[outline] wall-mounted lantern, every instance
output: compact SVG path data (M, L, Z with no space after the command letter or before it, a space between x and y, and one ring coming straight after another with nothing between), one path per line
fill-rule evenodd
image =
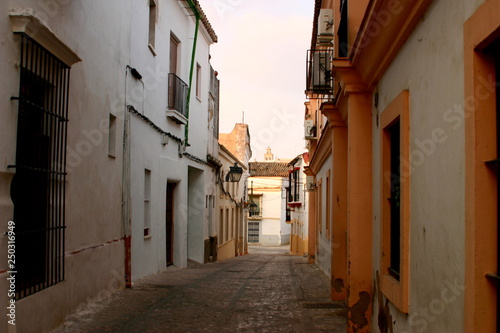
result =
M229 172L226 176L226 179L224 180L231 182L239 182L242 176L243 172L243 171L242 167L238 166L236 162L235 161L234 166L230 166L230 168Z

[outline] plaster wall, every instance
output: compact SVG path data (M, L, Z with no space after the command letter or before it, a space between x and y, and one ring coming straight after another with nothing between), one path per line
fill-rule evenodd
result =
M169 138L166 145L161 145L161 135L145 122L137 117L133 120L132 137L132 181L133 211L132 263L133 277L136 279L165 269L165 221L166 187L167 182L177 183L174 192L174 266L186 267L188 258L200 262L204 262L204 239L208 238L209 229L207 211L205 207L205 195L213 194L214 189L207 185L213 180L212 168L191 160L187 157L178 157L184 151L175 140ZM132 79L128 86L127 105L131 105L139 112L164 131L182 140L185 140L185 125L181 125L166 117L168 101L168 75L170 71L170 36L172 35L179 41L176 74L189 86L190 69L195 27L195 19L187 13L177 1L156 1L157 19L155 30L155 41L153 46L149 45L149 3L136 1L132 3L134 13L131 17L133 28L130 36L131 42L131 58L129 66L138 70L142 76L142 81ZM189 141L191 145L185 151L201 160L206 160L207 141L209 136L207 124L208 118L208 88L210 76L208 58L210 42L200 26L200 32L197 41L191 92L189 122ZM151 165L152 183L151 219L153 236L145 239L143 233L144 218L143 207L143 200L140 195L143 191L144 169ZM201 65L202 71L200 79L201 93L198 99L196 95L196 63Z
M321 198L321 203L319 203L319 208L321 211L321 230L317 229L317 237L316 260L318 266L327 276L331 276L331 240L327 237L326 230L326 206L329 204L326 200L326 186L327 172L331 170L332 162L331 154L323 163L323 164L316 175L316 183L317 185L321 179L321 193L316 193L317 201L320 196ZM330 218L330 232L331 230L332 222ZM318 192L320 188L316 188L316 192ZM318 213L315 218L319 218ZM332 177L330 173L330 182Z
M9 193L10 182L15 171L6 167L15 162L18 103L9 99L19 94L19 68L15 65L19 61L20 39L12 34L8 14L10 9L18 7L32 8L61 41L74 51L83 61L72 65L69 89L69 114L67 152L65 267L65 280L60 283L16 302L17 310L17 330L24 332L40 332L49 331L61 323L69 313L88 308L89 301L99 295L107 295L123 286L124 262L124 249L121 221L121 151L117 145L115 157L108 157L108 134L107 122L110 113L116 115L116 128L123 128L123 85L115 82L124 82L128 55L130 26L128 20L131 13L130 2L118 1L53 2L24 0L20 1L1 1L0 12L3 17L0 24L0 38L4 47L0 48L0 71L4 79L0 85L0 94L2 102L0 117L0 216L0 231L4 233L5 222L13 218L13 208ZM6 273L0 273L0 291L6 296ZM6 316L0 316L0 331L7 331ZM0 251L6 254L6 243L0 239ZM6 268L5 256L1 256L0 271ZM122 142L121 131L116 132L116 142ZM0 305L5 308L6 297L0 297Z
M210 76L209 51L210 43L204 38L204 34L199 33L196 51L196 56L193 71L193 75L191 93L191 99L189 111L189 142L191 146L187 148L187 152L205 160L207 154L208 140L212 137L212 133L209 133L208 122L208 103ZM196 67L198 63L201 67L200 86L200 97L196 97ZM191 41L192 35L187 41ZM190 51L192 46L191 44Z
M238 208L236 202L242 204L246 199L246 189L245 184L248 177L248 162L238 161L245 164L240 182L234 183L224 181L222 184L226 193L223 192L219 184L217 199L215 221L220 221L220 208L228 209L235 212L228 217L228 222L231 226L231 234L226 242L221 242L220 236L222 233L219 227L216 228L220 246L218 247L217 260L223 260L234 257L236 253L243 254L247 247L247 212L241 208ZM222 164L221 170L224 174L228 173L230 167L237 161L223 149L221 147L219 157ZM221 179L225 179L224 175Z
M218 249L217 258L220 261L226 260L234 257L235 255L235 239L233 238L219 247Z
M463 330L463 320L456 320L464 317L464 245L465 238L464 231L465 218L464 213L464 131L462 111L464 105L463 24L473 11L483 1L458 1L445 0L433 2L418 25L378 84L379 104L373 111L373 191L374 195L373 256L374 278L380 268L380 213L381 201L380 156L380 129L376 118L403 89L408 89L410 98L410 160L405 162L411 164L410 179L410 291L409 295L410 313L406 316L389 303L390 315L394 324L394 331L403 332L407 331L458 332ZM377 325L376 308L382 309L383 304L374 304L374 329ZM452 298L442 298L450 293L454 293Z
M219 133L219 140L220 144L225 146L230 151L241 161L249 161L252 155L252 152L250 146L250 138L248 126L247 124L237 123L231 132L232 133Z
M177 204L178 213L174 214L174 230L180 229L185 231L187 227L187 207L182 205L181 197L176 197L177 191L181 192L181 187L187 183L187 167L184 160L178 157L178 144L173 141L166 145L161 145L161 135L142 120L131 115L131 189L132 217L131 221L132 239L132 280L134 281L143 277L166 269L166 254L165 249L166 239L165 226L166 190L167 182L179 183L175 190L174 205ZM144 191L145 169L149 169L151 180L150 217L151 237L144 237ZM187 249L181 246L183 239L174 239L174 256L177 252L186 254ZM182 262L174 262L174 264L182 266L187 264Z
M251 179L254 185L254 195L262 194L260 228L260 243L263 245L280 245L289 243L290 235L290 225L285 223L284 208L285 202L282 198L283 194L282 185L285 180L280 177L252 177Z
M174 208L173 215L174 224L173 229L173 264L178 267L183 268L187 268L188 252L188 240L187 236L188 230L188 181L188 171L187 166L183 167L179 166L178 156L174 157L169 155L161 157L160 167L161 179L167 179L160 193L160 198L166 198L166 183L172 183L176 184L174 190L174 200L173 204ZM160 246L158 250L164 253L165 247Z
M205 228L206 223L205 216L205 205L204 178L204 174L203 170L197 169L189 166L188 173L188 259L193 260L200 263L204 263L204 250Z

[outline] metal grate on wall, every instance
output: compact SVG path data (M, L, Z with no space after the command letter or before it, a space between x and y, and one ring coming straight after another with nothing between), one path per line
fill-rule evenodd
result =
M187 104L188 85L174 73L169 73L168 78L168 108L175 110L185 116L187 115Z
M18 115L16 157L16 163L8 167L16 169L11 188L11 197L14 204L14 220L16 227L16 298L19 299L33 294L64 280L65 198L67 126L68 118L68 101L70 68L35 41L25 34L21 34L20 53L20 79L19 96L11 98L18 101Z
M219 132L219 105L220 95L219 97L220 82L215 71L211 65L210 67L210 84L209 95L213 102L213 110L214 114L213 119L214 129L213 134L215 138L218 138Z

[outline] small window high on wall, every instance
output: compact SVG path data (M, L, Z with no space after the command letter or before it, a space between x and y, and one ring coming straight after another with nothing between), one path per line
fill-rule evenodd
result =
M148 45L152 52L156 55L155 50L155 33L156 29L157 13L157 8L155 0L149 0L149 22L148 41Z

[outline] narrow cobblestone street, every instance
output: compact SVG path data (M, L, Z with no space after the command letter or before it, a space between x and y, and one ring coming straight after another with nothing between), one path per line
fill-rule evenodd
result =
M119 291L103 301L87 306L85 311L67 318L67 322L53 333L74 332L345 332L345 310L342 305L329 300L329 282L326 276L314 265L307 264L306 258L287 255L288 246L275 248L251 247L250 254L225 261L203 265L191 262L186 270L170 267L167 271L146 278L135 284L134 288Z

